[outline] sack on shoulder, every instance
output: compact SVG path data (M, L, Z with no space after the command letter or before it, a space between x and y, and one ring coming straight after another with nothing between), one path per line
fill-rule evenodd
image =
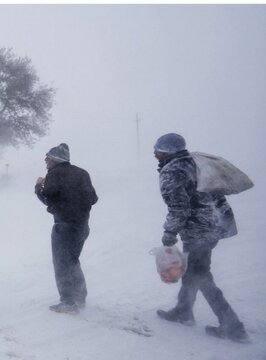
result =
M194 160L196 164L197 176L197 191L202 192L213 192L225 195L237 194L241 192L249 189L253 187L254 185L250 178L243 172L228 161L221 157L204 153L198 152L192 152L191 155Z

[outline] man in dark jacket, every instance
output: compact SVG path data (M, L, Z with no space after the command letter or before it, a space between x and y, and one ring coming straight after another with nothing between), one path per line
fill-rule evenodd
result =
M52 231L52 252L56 283L60 296L60 303L49 307L51 311L70 313L76 313L78 309L85 306L87 292L85 279L80 266L79 258L85 241L89 234L89 228L88 223L91 207L97 202L98 198L87 171L70 164L69 147L63 143L58 146L51 149L46 155L45 161L46 161L48 172L45 178L38 178L35 187L35 192L38 197L47 207L47 211L54 216L54 225Z
M182 285L178 297L178 303L174 308L168 311L158 310L157 313L160 317L170 321L176 321L188 325L195 325L193 306L199 289L218 318L219 327L206 326L206 332L210 335L227 338L236 341L246 341L248 337L243 324L224 297L222 292L215 284L210 270L212 250L220 239L236 235L237 231L233 213L224 196L218 194L197 192L196 164L187 150L184 138L178 134L170 133L159 138L154 147L155 157L159 160L160 188L162 196L168 208L168 212L164 226L164 232L162 240L164 246L173 246L177 241L178 233L183 243L183 251L188 253L188 263L187 270L182 279Z

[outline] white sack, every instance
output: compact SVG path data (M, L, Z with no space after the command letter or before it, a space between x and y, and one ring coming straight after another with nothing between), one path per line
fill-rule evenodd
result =
M237 194L250 188L254 186L253 182L249 178L248 176L228 161L220 157L204 153L198 152L192 152L191 155L196 163L197 169L197 191L202 192L214 192L219 193L224 195Z

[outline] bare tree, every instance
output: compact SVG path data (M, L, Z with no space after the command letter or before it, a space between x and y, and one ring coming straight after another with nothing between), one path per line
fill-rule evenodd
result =
M30 59L26 57L24 58L16 57L10 49L0 48L0 147L11 146L18 146L22 144L30 146L34 144L37 139L45 135L48 129L51 118L50 111L54 101L55 89L41 84L35 70L32 65Z

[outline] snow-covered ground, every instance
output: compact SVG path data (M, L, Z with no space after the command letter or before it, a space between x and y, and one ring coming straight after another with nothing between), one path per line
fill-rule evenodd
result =
M151 248L159 245L166 209L160 197L155 168L135 169L128 173L116 172L108 179L96 174L93 180L100 199L91 212L91 233L85 245L81 258L82 266L87 280L88 294L86 309L75 316L53 313L48 306L58 301L51 258L50 239L52 219L33 193L34 177L42 174L25 172L12 181L10 185L0 190L1 218L0 306L1 310L0 335L0 359L47 360L137 360L177 360L266 360L266 320L265 301L266 295L265 256L266 250L264 212L265 196L259 183L254 189L229 198L238 222L239 236L221 241L214 251L212 268L217 284L245 324L253 343L245 345L208 337L203 330L206 324L216 324L216 319L200 293L197 298L195 313L197 323L196 327L186 327L179 324L165 322L155 315L158 308L167 309L176 304L176 296L181 283L168 285L161 282L156 271L154 258L148 253Z
M3 47L12 48L17 56L30 58L42 82L57 89L50 133L31 150L22 148L12 156L5 150L0 162L0 178L8 163L12 179L8 186L0 188L1 217L0 306L0 360L236 360L266 360L266 261L265 182L266 166L263 157L266 152L265 141L266 44L265 39L266 9L264 5L204 5L200 6L144 5L17 5L0 6L0 42ZM200 293L195 308L196 326L192 328L163 321L156 316L157 308L168 309L175 305L180 284L168 285L161 282L156 270L154 257L149 254L150 249L160 244L166 208L159 194L157 166L152 154L154 141L167 132L178 132L186 138L189 150L212 153L226 158L248 174L255 183L255 188L241 194L229 197L238 224L239 234L233 238L222 240L213 252L212 269L216 282L245 325L252 341L248 346L208 337L204 331L205 325L218 322ZM35 196L33 189L36 178L45 175L44 157L47 150L65 141L70 147L71 161L89 171L100 199L93 208L90 221L91 233L82 252L81 261L88 285L87 308L76 317L50 312L49 306L58 302L51 257L50 240L52 218Z

